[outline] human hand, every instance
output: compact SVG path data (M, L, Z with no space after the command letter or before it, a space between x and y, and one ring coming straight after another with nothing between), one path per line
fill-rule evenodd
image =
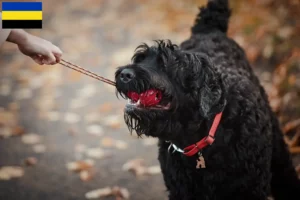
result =
M15 30L12 30L12 32L9 37L8 40L18 45L19 50L25 55L29 56L30 57L37 63L41 65L46 64L51 65L55 64L59 62L62 55L62 51L59 48L48 41L36 36L34 36L22 30L18 29Z

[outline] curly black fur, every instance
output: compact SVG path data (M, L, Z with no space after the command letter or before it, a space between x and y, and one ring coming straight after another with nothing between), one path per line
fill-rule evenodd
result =
M300 184L287 149L277 120L268 103L267 95L254 74L241 47L235 42L226 36L227 24L230 13L227 0L210 0L206 8L202 8L192 29L192 36L178 47L169 41L156 41L156 45L150 47L145 44L138 47L133 57L133 63L119 68L116 73L116 81L117 93L126 98L128 91L135 91L140 93L148 89L155 88L163 91L163 101L172 103L170 110L160 110L138 109L127 105L125 109L125 121L131 131L135 131L140 135L159 137L159 159L166 186L169 192L169 200L194 200L198 199L213 200L225 199L252 200L266 200L268 195L272 194L276 200L291 198L299 199ZM168 152L169 143L165 141L170 141L182 149L187 146L198 141L207 135L215 115L223 110L223 117L217 130L215 143L203 150L203 155L206 161L206 169L195 169L197 157L187 157L177 152L173 154ZM135 75L131 81L126 83L120 79L120 74L125 69L131 69Z

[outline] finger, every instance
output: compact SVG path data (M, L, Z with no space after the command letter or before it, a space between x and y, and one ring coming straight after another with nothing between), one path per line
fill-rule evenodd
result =
M48 52L48 54L44 56L43 63L49 65L57 64L56 63L56 59L54 55L52 55L54 54L50 52L49 54Z
M53 46L53 51L52 51L55 55L62 56L62 52L61 49L54 45Z
M56 59L56 63L60 63L61 60L61 56L59 56L55 55Z
M37 64L42 65L44 64L41 57L39 56L31 56L31 57Z

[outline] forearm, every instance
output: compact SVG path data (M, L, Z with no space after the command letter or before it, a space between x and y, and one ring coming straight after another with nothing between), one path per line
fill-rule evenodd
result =
M9 36L11 32L11 29L2 29L2 14L0 11L0 46L2 46L2 44L6 41Z
M8 37L7 36L7 41L10 42L14 43L19 45L26 42L28 38L28 33L25 31L21 29L12 29Z
M2 14L0 11L0 23L1 27L0 38L0 45L6 41L11 42L17 44L21 44L22 42L26 42L26 41L28 38L28 33L25 31L21 29L2 29Z

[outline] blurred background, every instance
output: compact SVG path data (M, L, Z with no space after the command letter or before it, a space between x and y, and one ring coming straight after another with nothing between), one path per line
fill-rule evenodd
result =
M23 199L38 200L66 199L79 200L97 198L116 199L153 200L166 199L167 196L158 164L156 140L149 138L138 139L135 135L130 135L123 121L124 100L116 98L113 87L85 76L59 65L51 66L40 66L20 53L15 45L7 43L1 48L0 60L0 199ZM136 47L143 42L151 44L153 39L169 39L178 44L190 36L190 29L198 12L198 7L206 3L206 0L162 0L158 1L144 0L62 0L58 1L43 0L43 30L27 30L31 33L53 42L63 50L63 58L113 80L116 67L128 63ZM300 22L299 14L300 0L230 0L233 11L228 34L238 42L245 50L253 68L259 77L269 96L271 106L278 116L295 165L299 173L300 155Z

